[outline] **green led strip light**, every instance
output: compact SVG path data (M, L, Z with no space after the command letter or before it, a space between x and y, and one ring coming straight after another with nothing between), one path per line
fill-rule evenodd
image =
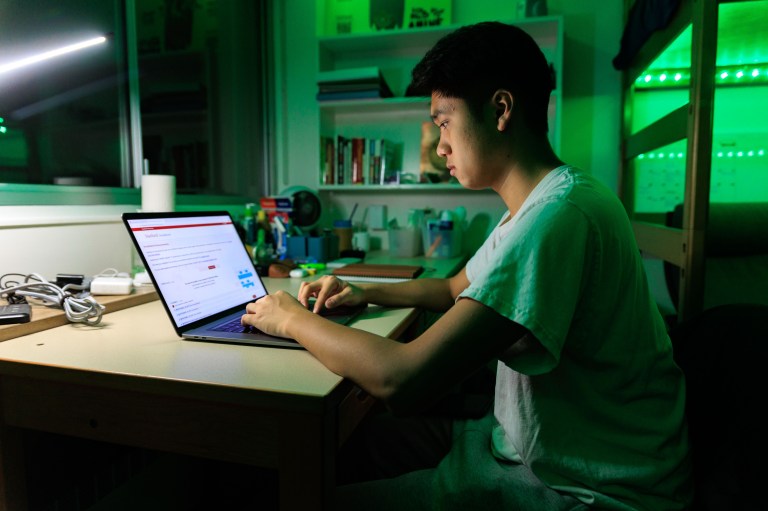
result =
M728 66L717 68L715 80L716 85L752 85L768 83L768 65L764 64L754 65ZM641 74L635 81L635 89L646 89L686 87L690 85L690 68L651 71Z
M725 151L718 151L712 154L716 157L721 158L761 157L765 156L765 149L753 149L751 150L739 150L735 151L731 150ZM685 152L655 152L653 153L642 153L637 156L637 159L685 159Z

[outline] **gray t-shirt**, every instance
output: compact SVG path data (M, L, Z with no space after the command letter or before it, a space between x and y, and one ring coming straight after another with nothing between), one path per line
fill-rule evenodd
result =
M572 167L562 166L549 173L536 187L513 218L506 215L466 266L470 286L461 294L487 306L528 329L535 338L516 345L499 360L494 411L499 424L493 433L492 449L497 457L528 465L537 476L550 487L571 494L585 503L604 509L682 509L691 499L690 463L684 413L684 378L672 357L671 345L662 318L650 295L642 261L626 214L615 194L592 177Z

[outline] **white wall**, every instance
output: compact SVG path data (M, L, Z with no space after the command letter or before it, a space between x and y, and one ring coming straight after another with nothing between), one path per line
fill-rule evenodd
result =
M622 114L621 93L621 74L612 67L612 59L618 53L623 27L623 2L606 2L598 0L584 0L577 2L566 0L548 0L549 13L563 14L565 35L563 84L564 94L564 103L561 140L561 154L564 160L591 172L614 190L618 190Z
M135 211L137 206L0 206L0 274L11 273L31 274L35 272L48 279L55 279L56 273L68 273L94 275L107 268L114 268L123 271L131 271L131 241L119 218L123 211Z

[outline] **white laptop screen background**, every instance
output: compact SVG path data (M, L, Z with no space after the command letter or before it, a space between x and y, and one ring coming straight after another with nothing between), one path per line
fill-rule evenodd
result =
M178 328L236 306L255 300L267 294L263 284L258 277L230 217L226 216L210 217L167 218L157 219L131 219L129 224L159 290L168 305L172 317Z

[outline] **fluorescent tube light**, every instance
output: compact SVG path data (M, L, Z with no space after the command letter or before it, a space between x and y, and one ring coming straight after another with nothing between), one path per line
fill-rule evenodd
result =
M0 74L29 65L56 57L88 47L103 43L107 40L104 36L91 39L52 50L25 58L6 64L0 65Z

